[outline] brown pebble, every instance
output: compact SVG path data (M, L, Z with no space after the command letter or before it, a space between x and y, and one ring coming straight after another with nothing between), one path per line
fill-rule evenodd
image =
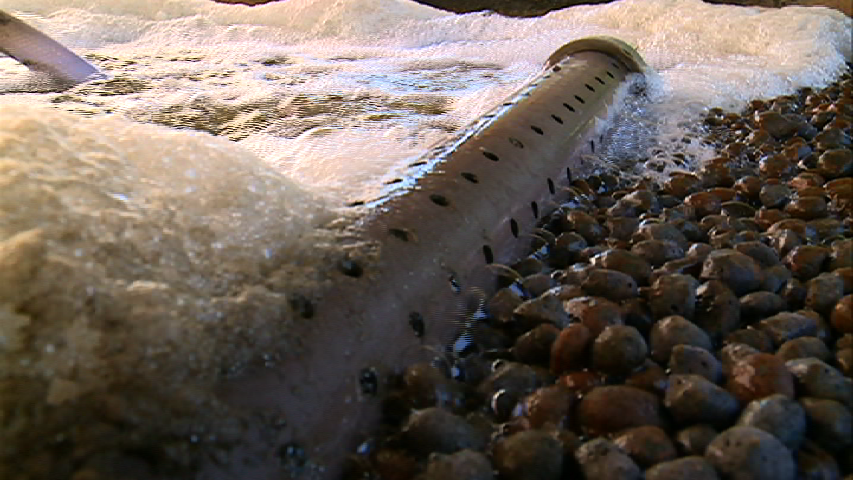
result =
M736 330L727 335L724 340L724 344L744 344L753 347L756 351L765 352L771 352L774 348L772 340L766 333L750 326L746 328Z
M766 229L776 223L790 217L784 211L776 208L771 208L761 207L756 213L754 218L761 228Z
M785 212L789 214L793 217L805 220L811 220L827 216L827 203L821 196L801 196L788 203L785 207Z
M600 438L582 444L575 453L575 459L580 466L584 478L591 479L637 480L642 478L641 470L631 458L617 446L608 440Z
M841 474L838 463L832 455L820 447L815 442L808 441L796 452L799 478L808 479L841 479Z
M562 376L557 380L557 384L564 386L572 392L576 394L584 394L599 386L604 382L601 376L594 372L588 371L575 371Z
M797 313L789 312L781 312L759 322L757 326L759 329L767 333L776 346L780 346L787 341L796 338L806 336L815 336L818 331L818 325L814 318Z
M600 435L618 432L629 428L647 425L663 427L664 423L661 414L661 406L659 398L653 394L637 388L619 385L600 386L593 389L583 397L578 407L578 414L583 430L590 435Z
M645 473L645 480L681 480L685 479L696 480L718 480L719 478L713 466L701 456L689 456L674 460L663 462L656 465L648 469Z
M697 290L697 304L694 322L703 329L715 340L720 340L740 326L740 304L736 295L724 282L717 280L711 280L701 285Z
M846 295L838 301L831 312L830 319L833 328L845 334L853 333L853 295Z
M599 267L609 269L616 270L631 276L637 283L640 286L648 285L648 280L651 273L651 266L643 259L639 256L628 251L619 249L610 249L590 259L592 264Z
M756 115L755 120L759 128L764 130L774 137L778 139L789 137L797 133L800 128L801 121L795 120L791 115L784 115L775 111L766 111Z
M563 452L561 443L550 435L542 431L536 430L529 430L517 433L501 440L495 445L492 457L495 467L501 478L509 480L557 480L561 477L563 468Z
M763 267L770 267L780 263L779 257L775 250L760 241L752 241L739 243L733 248L738 252L749 256L757 262Z
M592 270L583 283L582 288L590 295L604 297L615 302L632 298L637 296L637 285L632 277L619 271L601 268Z
M740 218L747 218L754 217L756 210L755 208L746 203L738 201L728 201L721 204L721 212L728 216Z
M604 239L606 235L606 231L598 222L595 218L584 212L577 210L571 210L567 215L567 222L570 228L583 237L588 244L593 245L598 243Z
M827 248L814 245L801 245L791 250L785 257L784 262L795 277L801 280L807 280L814 277L820 273L826 260L829 256L829 251Z
M853 174L853 152L848 148L826 150L818 159L817 168L821 175L828 179L832 179Z
M562 330L549 323L545 323L536 327L517 338L512 350L513 354L518 361L529 364L538 364L547 365L549 361L552 346Z
M853 408L853 381L845 376L835 368L816 358L804 358L791 360L785 363L787 368L795 378L798 395L833 400L843 403L847 408Z
M696 424L683 429L677 432L674 440L680 452L684 455L704 455L707 445L718 435L718 431L711 426L706 424Z
M757 428L746 426L735 426L723 432L714 439L706 450L705 457L717 470L723 478L759 480L794 480L796 475L796 469L791 453L781 442L772 435Z
M645 240L658 240L675 242L681 249L686 250L689 246L689 241L681 229L677 226L676 222L667 222L665 223L647 223L641 224L634 235L632 235L632 241L635 243Z
M829 270L834 271L843 268L848 268L853 267L853 237L841 240L835 241L831 244L830 262L828 266Z
M764 279L762 283L761 289L768 292L775 293L779 293L785 285L792 277L790 270L784 265L779 264L764 268Z
M579 321L588 328L593 338L598 336L607 326L618 325L624 324L621 310L617 304L611 301L601 297L590 297L586 296L571 299L563 304L565 310L569 316Z
M704 191L706 192L698 192L690 195L685 198L684 202L695 209L697 219L700 219L707 215L716 214L720 213L722 204L719 197L711 193Z
M807 281L806 285L807 291L805 302L806 307L823 314L829 314L843 296L844 292L844 282L842 278L834 273L823 273Z
M773 209L781 207L787 202L791 195L790 188L785 185L777 184L776 185L766 184L761 190L759 194L759 198L763 206L769 209Z
M608 375L627 375L642 364L648 351L645 341L635 327L621 325L606 327L593 343L592 356L592 364L595 369Z
M696 191L701 187L701 181L695 174L690 174L680 173L671 177L667 182L664 189L668 193L679 198L683 198Z
M630 251L644 259L653 267L658 267L669 261L684 257L685 251L677 242L670 240L664 240L652 239L650 240L643 240L634 244Z
M641 467L649 467L658 463L677 458L677 453L675 447L664 430L655 426L642 426L625 430L613 439L614 443L626 453Z
M426 480L490 480L494 479L493 468L488 458L482 453L470 450L462 450L450 455L437 454L429 456L426 472Z
M735 419L740 409L739 401L732 394L703 377L698 375L671 375L669 387L666 391L664 399L664 405L676 421L683 425L689 425L699 423L705 423L720 427L728 425Z
M658 363L663 363L667 362L674 347L681 344L696 346L708 350L712 350L712 343L707 333L696 325L683 317L676 315L663 318L653 325L651 332L649 344L651 357Z
M574 392L564 385L558 384L541 388L524 398L520 405L520 413L527 418L532 428L540 428L546 425L558 427L564 427L570 410L574 402Z
M513 312L523 301L519 294L509 288L501 288L491 297L487 303L486 308L490 316L499 323L509 323L512 319Z
M625 381L625 385L636 387L655 394L662 394L668 386L669 379L665 370L652 360L647 357L643 364L632 373Z
M777 393L793 398L794 394L794 382L793 377L780 359L769 353L756 353L745 358L734 364L725 388L730 392L743 404Z
M699 283L694 277L682 274L666 274L657 278L648 293L648 304L654 318L661 318L671 315L679 315L688 319L693 318L695 309L696 293Z
M403 428L403 435L409 448L423 455L427 455L433 452L446 453L451 453L464 449L482 450L485 446L487 439L463 418L439 408L433 407L412 412Z
M751 200L757 200L761 189L763 185L763 183L759 177L753 175L749 175L739 178L734 185L734 189L741 195Z
M405 371L402 378L403 390L409 408L420 409L430 407L440 407L453 408L461 405L463 398L462 391L451 382L437 369L426 363L418 363L408 367Z
M538 297L522 302L513 312L513 322L523 330L528 330L544 323L551 323L561 328L569 324L570 318L568 314L564 309L563 302L557 295L547 293Z
M791 450L797 450L804 439L806 431L806 419L805 412L799 402L780 394L775 394L749 402L744 409L737 421L737 425L749 426L761 429L773 435Z
M800 337L787 341L780 346L776 354L779 358L786 362L790 360L813 357L823 361L827 361L831 358L831 354L825 343L821 340L815 337L809 336Z
M850 446L853 441L853 418L849 409L842 404L833 400L808 397L801 397L799 401L806 413L808 427L807 436L829 452L836 452Z
M749 256L735 250L723 249L712 252L705 260L700 277L704 280L718 280L726 284L738 296L757 290L761 285L763 278L760 265Z
M785 299L777 294L766 291L758 291L742 296L739 300L740 305L741 317L744 321L748 323L768 317L780 312L786 309L787 303Z
M562 330L555 341L552 345L550 360L551 372L558 375L567 371L580 369L584 367L586 362L586 352L592 338L591 332L587 327L579 323L575 323L570 325Z
M670 372L675 375L685 375L692 374L701 376L714 383L719 383L722 377L722 365L712 353L702 348L690 345L676 345L672 350L668 365Z

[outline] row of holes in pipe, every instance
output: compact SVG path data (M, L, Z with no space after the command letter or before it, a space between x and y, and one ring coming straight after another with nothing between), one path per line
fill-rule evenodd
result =
M416 337L421 338L425 335L425 322L423 316L418 312L410 312L408 322ZM340 263L340 269L345 275L357 278L361 277L363 273L361 266L352 260L346 259ZM412 241L415 237L414 233L402 228L389 228L389 234L402 241L407 242ZM449 207L451 203L447 196L437 193L432 193L428 197L431 202L440 207ZM494 253L490 245L486 244L481 247L486 264L494 263ZM512 236L518 239L519 233L519 226L516 218L510 218L509 225ZM462 178L473 184L479 184L479 179L475 173L469 172L461 172ZM508 137L507 141L515 148L521 149L525 148L524 142L514 137ZM451 275L448 280L454 293L458 293L462 290L455 277ZM489 160L495 162L501 161L499 156L487 150L482 150L482 155ZM547 187L551 195L556 194L556 187L552 178L546 178ZM539 206L534 200L531 204L532 213L534 218L539 218ZM530 125L530 129L538 135L545 136L545 131L540 126ZM550 118L558 124L564 125L563 118L557 114L551 114ZM576 113L576 109L567 102L563 102L562 106L571 113ZM364 370L359 381L366 393L376 393L370 388L364 389ZM574 100L582 105L586 103L583 97L574 94ZM593 79L601 85L606 85L606 81L596 75ZM596 92L595 87L585 82L584 87L591 92ZM551 68L553 72L559 72L562 67L558 64ZM566 169L567 180L571 183L571 169ZM612 66L618 70L623 69L617 62L611 62ZM611 79L616 78L608 69L605 74ZM595 141L590 141L590 149L595 152ZM415 162L412 166L424 165L424 162ZM512 105L508 103L503 106Z

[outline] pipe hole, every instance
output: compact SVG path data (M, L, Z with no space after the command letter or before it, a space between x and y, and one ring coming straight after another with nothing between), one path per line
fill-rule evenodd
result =
M538 218L539 216L539 208L537 202L533 201L532 203L531 201L531 207L534 218Z
M621 70L621 66L617 63L615 62L611 62L611 65L617 69L617 70Z
M499 161L499 157L495 154L491 152L487 151L482 151L483 156L490 160L495 161Z
M427 162L425 161L418 161L409 165L409 167L417 167L422 166L427 164Z
M561 117L560 117L556 115L552 114L551 116L557 123L562 124L564 123Z
M566 177L568 182L571 183L572 181L572 173L570 168L568 166L566 169Z
M563 103L563 106L572 112L575 112L575 110L572 106L567 103Z
M468 172L463 172L462 171L461 176L468 181L475 184L479 183L479 181L476 175L472 173Z
M429 197L432 202L439 206L445 207L449 206L450 202L449 201L445 196L438 194L431 194Z
M544 135L544 131L540 128L536 126L531 125L531 127L530 128L536 133L540 135Z
M517 222L514 218L510 218L510 228L512 235L516 238L518 238L519 234L519 227Z
M509 137L508 140L513 146L520 149L524 148L524 144L519 140L513 137Z
M425 322L423 317L420 313L416 312L411 312L409 315L409 324L415 334L416 338L422 338L425 334Z
M488 245L483 245L482 249L484 255L485 263L489 264L493 263L494 259L493 252L490 246Z
M347 204L347 206L352 207L362 206L365 205L365 201L359 200L358 201L354 201Z
M595 144L594 140L590 140L590 145L592 153L595 153Z
M562 68L558 65L555 65L552 70L555 72L557 72L561 71Z
M452 292L455 294L459 294L462 292L462 288L455 276L456 275L452 274L448 277L448 279Z
M574 95L574 98L580 102L581 104L585 104L585 102L582 97L578 96L579 95Z
M595 90L592 86L588 84L584 84L586 88L592 92L595 92Z
M605 85L604 79L603 81L600 77L596 76L595 78L601 85Z
M394 179L384 183L387 185L391 185L402 182L403 180L399 178L396 178Z
M606 70L606 73L610 78L615 79L614 75L608 70L607 72Z
M555 184L551 178L547 178L547 183L549 191L553 196L556 192Z
M358 278L362 276L363 272L363 268L356 262L348 259L343 259L339 264L339 268L342 273L346 275L354 278Z
M407 242L411 241L415 236L409 231L405 229L399 228L389 228L389 234L398 239L402 241Z

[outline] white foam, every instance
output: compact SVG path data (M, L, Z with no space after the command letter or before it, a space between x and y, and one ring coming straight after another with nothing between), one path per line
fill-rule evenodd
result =
M386 175L434 141L478 117L534 74L551 51L573 39L594 34L610 34L632 43L660 75L659 97L674 105L693 103L735 109L753 98L786 94L802 86L821 86L832 80L851 57L851 21L841 13L823 8L760 9L705 4L699 0L626 0L605 5L572 7L534 19L516 19L484 14L452 15L405 0L290 0L257 7L217 4L204 0L96 0L1 0L0 7L16 13L86 55L118 78L138 81L122 95L102 95L117 90L116 86L80 87L55 106L81 113L119 112L132 119L206 130L236 140L298 182L344 200L371 196ZM0 61L0 86L24 82L26 73L9 61ZM49 103L56 95L27 97L30 102ZM22 100L19 96L4 95L0 103ZM684 109L678 106L667 113L673 116Z

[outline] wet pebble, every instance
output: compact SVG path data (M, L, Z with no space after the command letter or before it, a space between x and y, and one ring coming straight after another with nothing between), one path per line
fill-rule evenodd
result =
M596 387L583 397L578 407L579 420L585 432L594 435L599 435L618 432L629 428L648 425L663 427L664 423L661 413L661 403L656 395L634 387L618 385Z
M853 440L853 418L849 409L840 403L833 400L806 397L802 397L800 402L806 414L807 420L807 436L829 452L836 452L849 446Z
M501 477L510 480L557 480L562 476L563 462L563 451L561 443L550 435L542 431L536 430L529 430L514 434L497 442L492 455L495 467Z
M781 442L772 435L757 428L746 426L735 426L723 432L714 439L706 450L705 457L717 470L723 478L741 480L794 480L796 476L796 469L791 453Z
M672 375L669 387L665 392L664 405L676 421L683 425L705 423L717 426L725 426L734 421L740 409L738 401L731 393L698 375Z
M736 362L732 368L727 380L726 389L734 395L742 404L774 394L778 393L790 398L794 398L794 379L782 360L770 353L758 353L748 356Z
M760 399L749 402L743 410L736 425L749 426L761 429L773 435L787 447L792 450L796 450L803 441L806 431L806 419L805 412L798 402L784 395L778 394L773 394Z
M690 345L676 345L673 349L668 364L669 369L672 374L690 374L702 376L713 383L719 383L722 378L722 366L718 359L708 350L698 347Z
M645 468L677 457L677 453L674 445L665 431L658 427L652 426L643 426L625 430L613 439L613 443L626 453L641 467Z
M426 480L490 480L494 479L494 475L491 463L485 455L479 452L470 450L462 450L451 455L435 454L430 457L427 465L426 474Z
M592 356L592 365L594 369L610 375L627 375L642 364L648 352L648 348L644 339L637 329L630 326L618 325L605 328L593 343Z
M642 478L640 469L628 455L612 442L602 438L597 438L582 445L575 453L575 458L585 478L590 479L617 480L638 480Z
M660 463L648 469L645 473L645 480L679 480L683 479L698 480L716 480L719 478L713 466L701 456L689 456L678 459Z
M449 454L464 449L482 450L486 445L487 439L476 429L463 418L440 408L432 407L412 412L402 430L404 438L411 449L423 455L427 455L433 452L445 453Z
M674 315L666 317L655 323L651 330L649 347L652 359L660 363L666 363L671 355L673 348L677 345L690 345L709 350L713 349L711 340L706 332L693 323L681 316Z

